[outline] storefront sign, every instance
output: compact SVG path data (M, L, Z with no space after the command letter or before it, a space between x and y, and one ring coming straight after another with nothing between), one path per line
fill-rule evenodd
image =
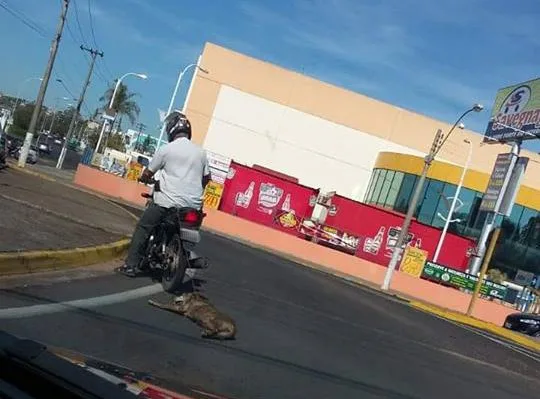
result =
M418 248L412 247L407 247L404 252L403 259L399 270L402 272L417 278L421 276L424 267L428 256L428 252L424 250Z
M534 139L540 135L540 79L536 79L530 81L504 88L499 90L496 96L491 118L486 130L484 141L490 143L504 142Z
M478 280L478 277L462 272L428 261L425 265L422 272L421 277L430 280L449 286L473 291ZM506 296L507 288L508 287L485 280L480 290L480 294L490 296L499 299L504 300Z
M216 182L220 184L224 184L229 172L231 162L231 158L209 151L206 151L212 181Z
M207 185L205 189L204 196L204 208L214 209L218 209L219 207L223 191L223 185L213 181L210 181Z
M480 206L480 210L492 212L499 208L499 205L502 200L501 192L503 191L505 186L508 182L509 176L512 171L515 160L516 157L511 153L504 153L498 155L489 181Z

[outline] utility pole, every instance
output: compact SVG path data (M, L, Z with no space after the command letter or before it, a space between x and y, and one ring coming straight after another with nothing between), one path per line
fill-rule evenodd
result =
M49 81L53 68L58 48L61 38L70 0L62 0L62 8L56 32L50 50L50 54L49 58L40 87L28 130L23 144L18 162L19 167L24 167L36 128L40 111L41 111Z
M407 244L405 240L408 235L408 231L421 194L428 171L434 159L444 140L444 136L442 130L438 129L432 144L429 154L425 156L423 169L419 179L416 184L415 190L402 226L390 260L382 287L383 290L388 290L393 272L399 261L403 251L403 247Z
M61 169L67 150L67 146L72 135L75 125L75 123L78 118L82 104L84 101L85 94L91 78L94 69L95 61L97 56L103 57L103 52L99 52L98 50L87 48L81 44L80 49L89 52L91 55L91 61L88 73L81 93L75 110L74 111L68 130L67 134L60 153L56 167L57 169Z

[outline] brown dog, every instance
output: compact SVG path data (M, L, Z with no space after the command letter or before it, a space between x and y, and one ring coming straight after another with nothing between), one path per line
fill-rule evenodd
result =
M234 321L227 315L218 311L209 301L206 297L199 293L184 293L178 297L171 303L163 303L150 299L149 304L153 306L180 314L188 318L203 328L202 334L202 338L234 339L236 332L236 326Z

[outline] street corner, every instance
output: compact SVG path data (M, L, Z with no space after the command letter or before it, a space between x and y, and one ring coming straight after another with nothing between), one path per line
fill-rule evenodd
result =
M492 334L526 348L532 350L540 352L540 342L526 336L513 331L508 330L501 326L491 323L460 313L424 303L419 301L411 300L408 305L416 309L453 322L471 327Z
M5 276L69 269L98 264L119 259L126 254L130 243L130 239L126 238L107 244L88 247L59 250L10 252L0 253L0 277Z

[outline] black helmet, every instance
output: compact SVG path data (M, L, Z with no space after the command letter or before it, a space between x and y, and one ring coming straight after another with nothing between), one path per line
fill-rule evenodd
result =
M165 129L168 137L168 141L171 142L175 139L177 135L182 134L186 136L190 141L192 135L191 126L190 122L184 114L178 111L173 111L164 119Z

